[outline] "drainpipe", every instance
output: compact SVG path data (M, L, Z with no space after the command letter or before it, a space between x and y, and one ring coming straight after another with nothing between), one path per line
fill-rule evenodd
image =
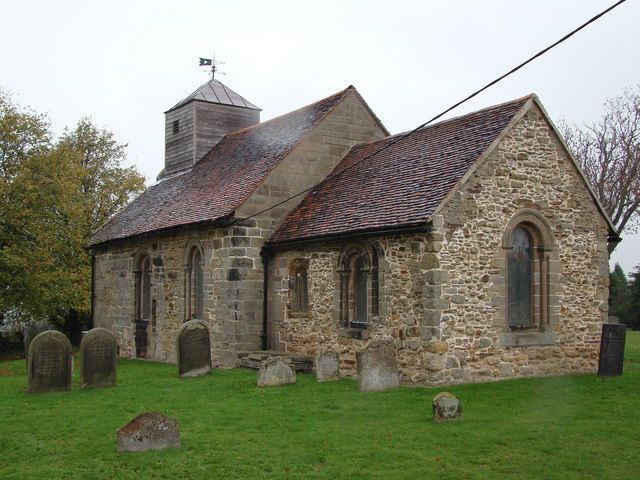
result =
M94 319L95 311L95 254L92 250L91 255L91 304L90 308L91 328L95 327L95 317Z
M269 253L267 249L263 247L260 251L260 255L262 259L263 267L263 323L261 336L262 344L262 351L267 350L267 343L268 335L267 337L268 315L268 277L269 257Z

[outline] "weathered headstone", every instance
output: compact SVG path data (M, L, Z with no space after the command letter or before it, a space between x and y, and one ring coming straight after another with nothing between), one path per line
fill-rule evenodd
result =
M54 391L63 391L70 390L71 386L72 365L71 344L65 335L57 331L50 330L39 334L30 342L27 361L28 393L40 393Z
M193 377L207 374L212 370L209 330L207 324L200 320L190 320L183 324L178 331L176 346L177 350L177 354L178 372L180 377Z
M327 352L316 354L315 361L316 378L318 382L323 382L328 381L339 380L340 376L339 371L339 354L336 352Z
M613 324L605 323L602 328L602 332L599 358L598 371L598 376L617 376L622 375L624 356L624 351L626 335L626 325L622 324Z
M109 387L116 385L117 346L115 337L111 332L103 328L98 327L91 330L84 335L81 341L80 351L81 357L81 383L82 387L90 388Z
M607 323L613 324L617 324L621 323L619 317L615 316L608 316Z
M262 363L258 371L257 378L257 387L267 387L280 386L296 383L296 377L295 372L290 363L279 357L275 357L267 360Z
M149 412L139 415L122 427L118 429L116 433L117 441L117 450L119 453L126 452L133 452L164 449L169 448L179 448L180 444L179 428L177 420L165 416L155 412Z
M396 356L396 352L392 342L379 340L373 341L364 349L356 353L358 388L361 391L380 391L399 386L399 379Z
M25 358L28 358L28 349L31 342L37 335L41 333L46 331L51 330L52 326L48 321L44 320L35 320L22 327L22 334L24 343L25 351Z
M433 418L435 423L441 423L456 420L462 420L463 416L462 412L462 408L459 401L455 396L448 392L440 392L433 398L432 402Z

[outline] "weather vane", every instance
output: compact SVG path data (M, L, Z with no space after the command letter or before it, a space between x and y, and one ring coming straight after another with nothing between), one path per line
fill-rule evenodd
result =
M199 67L210 67L211 75L212 79L214 79L215 75L218 70L218 65L224 65L225 62L216 61L215 52L212 58L205 58L199 57ZM222 76L227 74L223 72L219 72Z

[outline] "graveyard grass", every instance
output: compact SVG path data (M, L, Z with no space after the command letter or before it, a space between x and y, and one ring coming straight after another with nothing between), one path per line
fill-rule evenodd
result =
M311 375L298 375L297 384L279 388L256 389L256 373L248 370L216 370L206 377L179 380L175 366L139 361L119 360L117 388L79 390L76 367L74 371L74 387L71 392L26 395L25 360L0 362L0 479L198 479L225 478L418 479L427 478L628 479L640 477L640 332L628 332L624 376L604 379L591 375L523 379L447 388L461 399L464 411L464 421L439 425L431 422L431 398L445 388L402 388L386 392L359 393L353 380L317 384ZM139 453L116 454L114 430L144 411L156 411L180 420L181 449Z

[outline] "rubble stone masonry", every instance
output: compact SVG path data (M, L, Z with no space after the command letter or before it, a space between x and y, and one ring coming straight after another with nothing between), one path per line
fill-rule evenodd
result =
M402 381L423 384L442 384L486 381L512 377L547 375L596 371L600 328L607 315L608 284L607 223L598 210L584 182L541 110L535 104L507 133L493 151L443 205L424 232L319 243L274 252L269 271L269 345L278 350L308 354L334 350L340 354L341 374L355 376L355 353L371 339L392 339L396 348ZM355 332L340 322L339 259L342 251L357 242L375 247L379 253L379 314L370 318L367 330ZM538 286L534 300L536 327L517 331L506 325L506 260L509 231L522 221L540 230L539 259L535 264L534 281ZM309 258L308 271L308 312L290 312L288 265L297 258Z

